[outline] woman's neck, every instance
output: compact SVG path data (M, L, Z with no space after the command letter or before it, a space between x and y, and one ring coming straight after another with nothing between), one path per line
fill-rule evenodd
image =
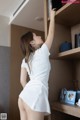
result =
M39 45L34 49L36 50L40 48L43 44Z

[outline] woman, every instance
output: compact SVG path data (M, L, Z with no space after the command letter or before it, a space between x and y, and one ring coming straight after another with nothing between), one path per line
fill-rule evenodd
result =
M20 112L20 116L21 120L44 120L44 116L47 115L51 114L50 107L48 99L48 82L50 70L51 68L49 58L50 53L49 51L51 47L52 42L54 37L54 31L55 15L55 11L53 10L51 10L50 17L50 23L48 36L45 42L43 42L42 38L41 40L41 36L37 36L35 33L29 32L28 32L21 37L21 48L24 55L25 56L23 60L22 59L21 69L21 73L20 80L22 87L23 85L23 89L22 91L19 95L18 104ZM27 80L27 75L29 75L30 80L27 84L26 78Z

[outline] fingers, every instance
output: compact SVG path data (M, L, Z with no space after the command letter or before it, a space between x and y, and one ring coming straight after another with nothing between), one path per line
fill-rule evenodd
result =
M55 14L57 12L55 10L57 9L55 8L51 10L51 15Z
M56 8L51 9L54 11L56 11Z
M56 12L56 8L52 9L51 10L51 14Z

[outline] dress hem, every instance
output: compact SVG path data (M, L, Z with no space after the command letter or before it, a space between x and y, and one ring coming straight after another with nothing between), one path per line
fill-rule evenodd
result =
M43 111L39 111L41 110L34 109L34 107L32 107L27 103L26 102L21 96L19 96L20 100L21 98L23 102L28 105L29 108L34 111L39 112L44 112L44 115L47 116L51 114L51 112Z

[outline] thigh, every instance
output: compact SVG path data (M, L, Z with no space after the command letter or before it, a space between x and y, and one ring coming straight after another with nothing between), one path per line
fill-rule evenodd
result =
M24 105L24 106L27 113L28 119L29 120L44 120L44 112L40 112L32 110L25 102Z
M18 106L20 110L25 110L22 99L20 98L18 98Z
M29 117L28 116L29 119L27 120L44 120L44 113L43 112L39 112L35 111L31 110L33 111L30 111L30 116L28 113Z
M18 98L18 105L20 113L20 120L28 120L27 113L24 107L24 106L23 102L21 98Z

